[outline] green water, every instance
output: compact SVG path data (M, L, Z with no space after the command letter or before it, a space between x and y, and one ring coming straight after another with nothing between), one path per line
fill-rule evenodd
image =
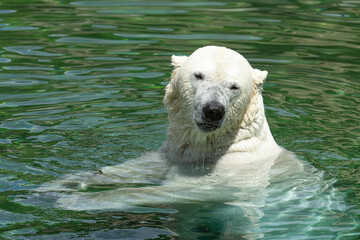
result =
M166 136L167 114L162 102L164 87L168 82L171 70L169 57L173 54L189 54L197 48L206 45L220 45L229 47L242 53L254 67L270 71L264 91L267 118L275 138L280 145L296 153L299 158L315 166L323 175L324 180L336 179L332 189L321 193L321 198L337 198L338 208L317 206L315 199L300 211L295 211L303 202L291 202L281 205L287 195L274 187L269 188L269 204L262 209L264 215L257 224L256 234L250 235L244 232L242 238L258 239L359 239L360 193L360 132L359 127L360 93L360 2L351 0L201 1L137 1L1 0L0 5L0 233L0 239L222 239L222 226L227 223L226 217L220 220L208 213L213 209L223 209L214 203L183 204L164 206L168 211L72 211L30 201L33 188L67 174L94 170L104 166L115 165L160 147ZM321 191L314 186L313 192Z

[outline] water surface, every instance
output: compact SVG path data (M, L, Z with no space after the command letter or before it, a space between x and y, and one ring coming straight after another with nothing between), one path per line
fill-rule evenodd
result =
M252 0L238 2L230 1L135 1L3 0L0 8L0 238L15 239L222 239L224 222L209 214L225 207L219 203L177 204L164 206L165 211L72 211L25 201L33 195L30 190L67 174L94 170L104 166L116 165L160 147L166 136L167 116L162 101L165 86L168 82L171 70L169 57L173 54L190 54L194 49L206 45L220 45L229 47L243 54L254 67L270 71L264 91L267 118L274 136L278 143L318 169L315 174L331 184L324 191L317 185L313 186L314 192L320 191L321 199L336 199L337 207L320 206L314 201L305 208L300 200L281 205L286 199L286 192L276 192L278 188L269 188L269 202L278 202L279 206L268 204L262 210L265 214L257 223L257 230L251 235L244 232L243 238L282 239L359 239L360 191L359 177L360 147L359 115L360 93L359 71L360 55L360 2L347 0L298 1L282 0L269 2ZM296 206L301 206L301 211L287 211Z

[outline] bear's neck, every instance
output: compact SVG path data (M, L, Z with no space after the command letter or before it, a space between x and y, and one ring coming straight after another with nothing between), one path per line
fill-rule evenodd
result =
M194 163L201 162L211 163L215 162L224 155L230 153L250 153L256 151L259 146L263 145L265 141L270 141L276 144L273 139L265 117L262 97L260 92L255 93L244 114L241 119L233 123L233 125L226 128L223 127L211 133L206 133L202 132L196 127L192 121L192 116L188 116L187 113L180 111L174 112L168 108L169 116L169 124L167 132L167 140L161 149L167 158L173 161L177 161Z

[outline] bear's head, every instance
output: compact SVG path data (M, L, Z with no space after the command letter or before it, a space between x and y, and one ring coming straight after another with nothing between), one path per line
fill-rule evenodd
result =
M170 121L178 121L176 126L195 129L205 134L211 134L219 131L224 128L228 128L242 121L252 99L254 95L261 95L262 86L268 72L253 69L245 58L238 53L225 47L208 46L196 50L189 57L185 56L172 56L172 64L174 68L171 81L167 86L164 101L168 109Z

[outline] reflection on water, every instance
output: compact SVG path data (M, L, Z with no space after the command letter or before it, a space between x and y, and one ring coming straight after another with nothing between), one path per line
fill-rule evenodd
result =
M58 239L81 238L106 239L218 239L240 235L245 238L284 239L359 239L359 135L358 120L360 99L359 68L359 3L355 1L291 1L281 0L274 3L252 0L240 2L226 1L86 1L52 0L16 1L4 0L0 6L0 65L0 237L12 239ZM315 166L319 171L308 169L309 176L297 181L269 182L265 204L260 209L264 215L254 224L242 218L235 225L234 221L247 214L238 208L225 205L220 201L206 201L191 203L164 204L148 210L129 211L115 210L98 212L66 210L52 207L56 198L37 198L29 191L42 184L78 172L88 172L106 166L116 165L158 148L165 139L167 116L162 103L163 89L169 78L171 69L169 59L172 54L187 54L204 45L224 45L242 53L254 67L269 70L269 76L264 91L267 117L274 136L279 144L296 153L299 158ZM240 229L253 230L249 236ZM224 231L232 228L234 233ZM105 186L100 192L110 189Z

